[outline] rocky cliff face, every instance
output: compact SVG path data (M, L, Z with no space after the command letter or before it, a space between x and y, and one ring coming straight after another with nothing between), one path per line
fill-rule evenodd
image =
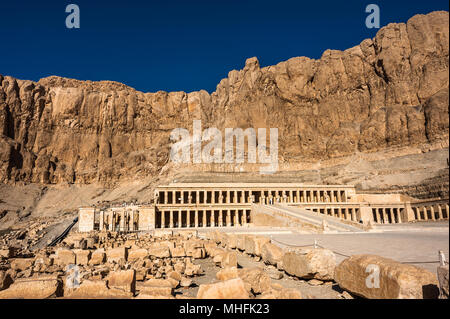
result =
M448 147L449 37L448 12L434 12L427 15L415 15L407 23L391 24L379 30L374 39L366 39L359 45L344 51L326 50L320 60L298 57L261 69L256 58L248 59L243 70L233 70L219 83L215 92L172 92L142 93L120 83L81 81L57 77L45 78L36 83L0 75L0 181L4 183L25 182L50 183L112 183L159 174L169 160L170 130L179 127L191 129L193 119L201 119L203 127L255 127L277 127L279 131L279 160L287 169L305 161L312 162L399 147L434 145L438 148Z

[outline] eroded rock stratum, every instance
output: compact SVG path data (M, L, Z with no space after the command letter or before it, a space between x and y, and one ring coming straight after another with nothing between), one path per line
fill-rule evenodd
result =
M0 75L0 181L4 183L30 182L39 183L113 184L154 175L173 168L169 162L170 131L178 127L191 129L193 119L200 119L204 128L209 127L225 128L274 127L279 128L279 152L280 170L297 170L304 163L314 163L387 150L419 147L423 152L448 148L449 127L448 112L448 87L449 45L448 12L441 11L412 17L407 23L392 23L380 29L375 38L362 41L359 45L344 51L326 50L318 60L298 56L273 66L261 68L256 58L248 58L242 71L233 70L219 83L215 92L169 92L143 93L119 83L106 81L97 82L73 80L54 76L42 79L37 83ZM199 170L228 172L234 170L222 164L202 166Z

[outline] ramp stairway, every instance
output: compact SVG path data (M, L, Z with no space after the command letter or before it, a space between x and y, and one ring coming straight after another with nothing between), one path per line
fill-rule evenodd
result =
M364 231L363 227L357 224L353 225L344 222L340 219L336 217L326 215L315 212L302 208L296 207L280 204L276 204L272 205L261 205L275 214L282 213L297 218L303 223L310 224L318 227L322 227L324 219L327 223L329 230L333 232L360 232Z

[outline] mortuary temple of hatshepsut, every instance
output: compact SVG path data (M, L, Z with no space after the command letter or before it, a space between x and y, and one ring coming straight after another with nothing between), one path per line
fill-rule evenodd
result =
M359 227L366 225L387 224L396 224L419 221L449 220L449 199L434 199L420 200L401 194L375 194L357 193L354 186L342 185L306 185L294 183L173 183L155 188L154 199L152 205L135 205L105 208L83 207L79 208L79 231L86 232L94 230L104 230L125 232L142 231L165 228L230 227L239 227L251 224L257 226L289 226L296 225L296 221L308 222L313 218L332 220L338 220L343 223ZM280 223L283 218L286 222Z

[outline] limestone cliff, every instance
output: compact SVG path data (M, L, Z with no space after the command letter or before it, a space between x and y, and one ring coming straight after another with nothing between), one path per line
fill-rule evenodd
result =
M119 83L106 81L94 82L52 77L42 79L37 83L0 75L0 181L4 183L26 182L51 183L64 182L86 184L97 182L108 184L159 174L168 161L170 130L178 127L191 128L193 119L201 119L203 127L279 127L279 158L284 167L294 169L296 163L335 159L361 152L368 153L392 148L428 145L438 149L448 147L449 33L448 12L433 12L426 15L416 15L406 23L390 24L380 29L374 39L366 39L359 45L344 51L328 50L317 60L301 57L296 57L272 66L260 68L257 58L248 59L243 70L233 70L219 83L215 92L170 92L143 93Z

